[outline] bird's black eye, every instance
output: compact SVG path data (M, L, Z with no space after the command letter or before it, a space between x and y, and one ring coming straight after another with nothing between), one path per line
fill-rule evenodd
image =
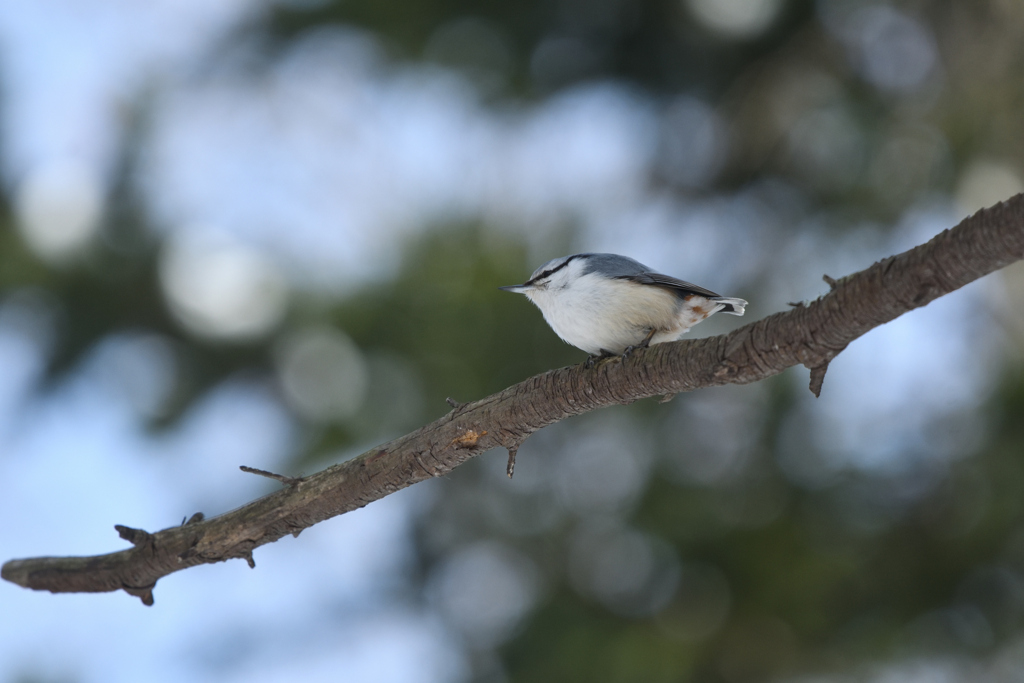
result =
M547 270L538 275L527 282L526 284L535 284L553 274L554 269L550 270Z

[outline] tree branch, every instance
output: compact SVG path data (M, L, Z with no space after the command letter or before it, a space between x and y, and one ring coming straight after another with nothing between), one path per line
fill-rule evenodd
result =
M152 590L159 578L188 567L242 557L252 565L252 549L354 509L430 477L443 476L473 456L499 446L510 452L509 475L516 449L530 434L552 423L602 407L718 385L756 382L799 363L811 369L811 390L818 395L828 363L853 340L880 325L1024 257L1024 194L973 215L927 243L836 281L829 278L831 291L813 302L767 317L722 336L662 344L635 352L626 362L613 357L588 370L583 364L545 372L479 401L459 405L441 419L352 459L309 476L294 479L247 469L283 481L285 488L208 521L197 514L185 524L154 533L118 526L118 532L134 546L119 552L90 557L47 557L8 561L2 568L2 577L23 587L54 592L97 592L123 590L152 605Z

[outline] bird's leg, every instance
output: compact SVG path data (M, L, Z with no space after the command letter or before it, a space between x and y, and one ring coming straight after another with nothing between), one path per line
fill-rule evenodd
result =
M632 354L632 352L638 349L643 349L648 347L656 331L653 327L639 344L628 346L622 353L622 359L625 360Z
M584 362L584 364L587 369L591 369L597 361L616 355L604 349L600 349L600 353L598 355L588 354L588 358Z
M636 348L648 348L650 344L652 339L656 332L656 329L652 328L645 337L642 341Z

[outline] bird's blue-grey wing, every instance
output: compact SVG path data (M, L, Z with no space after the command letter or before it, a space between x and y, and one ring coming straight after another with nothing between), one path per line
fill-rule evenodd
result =
M582 254L586 259L584 273L595 272L609 278L624 278L650 272L650 268L631 258L615 254L601 253Z
M632 276L623 276L623 279L628 279L639 284L658 286L672 290L682 297L692 294L696 294L708 298L716 298L721 296L710 290L676 278L662 274L649 272L645 272Z
M624 279L645 285L657 286L672 290L681 297L691 294L695 294L706 297L719 297L719 295L709 290L691 283L666 275L653 272L650 268L631 258L614 254L587 254L587 272L596 272L609 278Z

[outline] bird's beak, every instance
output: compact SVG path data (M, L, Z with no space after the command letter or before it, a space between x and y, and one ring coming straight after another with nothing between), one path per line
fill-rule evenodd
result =
M514 285L510 286L503 286L498 288L501 290L507 291L515 293L525 293L531 289L531 287L527 285Z

